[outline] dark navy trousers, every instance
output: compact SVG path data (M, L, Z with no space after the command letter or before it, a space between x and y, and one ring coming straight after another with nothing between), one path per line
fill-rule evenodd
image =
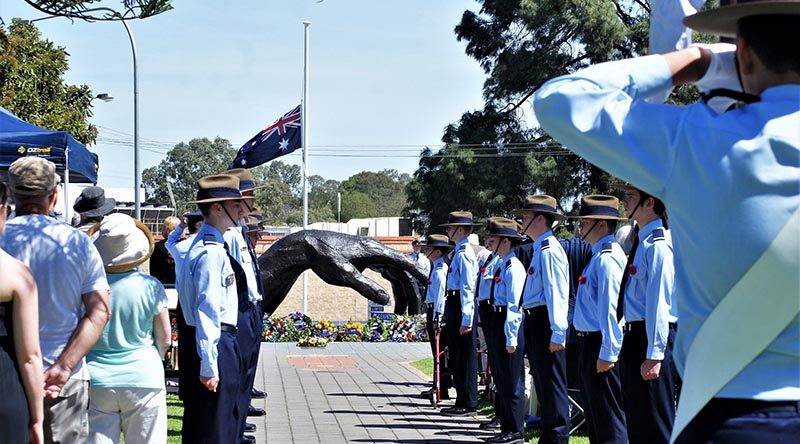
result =
M581 342L581 349L579 361L579 368L582 384L582 393L589 437L592 444L603 444L607 443L624 444L628 443L619 372L617 366L606 372L598 373L596 367L603 335L599 332L584 333Z
M473 410L477 409L477 337L475 327L470 332L462 335L459 331L462 320L461 302L458 291L454 292L448 291L445 307L445 318L449 350L452 360L450 361L453 374L453 380L457 395L455 406Z
M548 349L552 335L547 306L541 306L525 310L524 325L525 341L529 363L533 377L534 387L539 402L541 406L541 415L543 423L542 433L539 438L539 443L568 443L569 439L570 418L568 392L566 350L553 353Z
M494 378L498 378L495 373L497 354L497 349L492 345L494 344L492 336L493 335L492 322L494 315L493 310L488 302L482 302L475 301L478 306L478 311L481 328L483 332L486 348L488 366ZM495 411L495 419L501 420L503 412L499 405L502 395L499 389L494 393L493 404ZM496 379L495 380L496 387Z
M439 356L440 362L439 372L440 382L440 389L442 393L446 392L449 388L453 386L451 371L448 365L446 353ZM436 358L436 354L434 314L434 310L433 306L426 306L426 330L428 334L432 356L435 362ZM442 353L447 345L446 334L442 331L439 338L439 352ZM433 377L434 377L433 386L435 390L437 375L435 371Z
M237 404L239 411L245 413L240 417L239 432L240 436L244 434L244 428L251 399L256 370L257 366L263 326L260 316L261 311L258 306L248 302L247 304L240 304L237 327L238 331L237 340L242 358L242 373Z
M228 332L222 332L217 346L219 383L216 393L209 391L199 380L200 359L195 349L184 361L190 371L194 369L193 375L184 373L184 369L181 369L180 391L184 404L184 414L181 434L183 442L204 444L237 443L240 437L239 432L240 413L237 404L241 374L241 356L239 352L236 335ZM194 337L194 328L191 333Z
M715 398L710 401L688 425L676 439L676 444L726 444L730 443L741 444L785 444L796 443L800 438L800 401L783 401L773 402L744 399Z
M672 358L672 352L675 333L674 326L669 329L668 340L661 366L660 375L656 380L645 381L641 376L641 365L645 361L648 345L644 321L628 323L628 330L624 335L620 357L620 368L628 434L630 444L668 444L675 418L676 400L676 379Z
M507 337L504 329L507 311L505 307L501 312L494 312L491 321L491 340L487 339L488 346L495 351L495 360L493 369L494 380L498 389L499 399L496 403L496 407L500 413L501 432L515 433L524 431L524 413L525 389L524 366L525 338L521 327L517 335L517 347L514 353L509 354L507 350Z

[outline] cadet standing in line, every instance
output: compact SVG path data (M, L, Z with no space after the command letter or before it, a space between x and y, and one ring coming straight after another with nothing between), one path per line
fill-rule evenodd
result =
M522 443L524 428L524 403L525 393L524 362L525 340L521 327L523 317L520 304L526 277L524 267L516 257L513 249L519 245L521 228L516 221L504 218L492 218L486 233L487 242L495 246L494 253L500 260L494 271L494 279L491 286L490 301L493 312L489 328L491 332L486 346L494 350L495 354L493 372L499 395L499 401L495 403L499 409L501 426L499 434L485 441L491 443Z
M617 221L621 220L618 199L612 196L588 195L582 199L579 215L580 220L579 231L583 239L592 245L593 256L580 278L573 324L581 341L579 364L585 410L591 443L627 443L627 437L620 382L619 371L616 367L622 339L622 330L616 318L617 301L626 257L614 236Z
M633 244L617 305L617 319L625 318L625 330L620 357L620 366L629 442L633 444L668 444L675 417L676 395L676 379L672 359L672 351L676 327L677 317L673 302L674 279L675 275L671 234L666 223L666 208L660 200L631 186L623 185L625 192L624 202L628 219L634 220L637 225L633 232Z
M497 248L497 237L485 237L484 242L485 246L491 253L480 266L477 284L476 297L478 308L478 317L486 345L487 360L489 368L494 371L497 352L495 348L489 346L492 342L492 331L491 327L494 314L494 310L491 302L491 292L494 285L494 275L496 267L502 262L500 257L494 253ZM491 421L482 423L479 428L487 430L493 430L501 428L501 409L499 405L501 394L498 389L494 395L495 416Z
M448 271L446 299L444 316L453 373L454 383L458 395L454 406L442 410L443 414L450 416L475 416L477 408L477 366L476 333L474 329L474 295L478 270L475 252L468 244L468 236L474 227L472 212L456 211L449 214L448 223L441 225L446 227L448 239L455 243L455 252Z
M246 417L252 415L251 399L260 348L263 325L260 306L262 299L261 282L257 265L257 257L244 231L246 222L244 217L237 221L237 226L229 228L223 236L229 249L229 253L241 268L246 280L248 297L246 302L240 305L237 324L238 332L237 338L243 362L243 373L238 402L239 411L243 413L240 418L240 440L242 444L255 442L255 438L251 435L246 435L244 431L253 431L257 428L254 424L246 422ZM264 187L257 187L252 177L250 170L238 168L225 171L223 174L234 176L239 180L239 189L242 195L247 214L253 211L255 198L255 190Z
M237 402L241 376L241 357L236 339L239 298L242 286L238 284L232 267L234 260L227 254L223 234L228 228L236 226L236 221L245 215L237 178L229 175L205 176L198 181L197 203L206 221L192 243L183 267L182 286L179 290L180 303L186 324L179 335L182 339L195 338L196 344L195 353L188 354L182 362L180 385L184 407L182 441L188 443L238 443L239 413Z
M436 360L436 346L435 341L436 329L441 321L444 312L446 283L449 267L445 260L446 256L453 247L446 236L437 234L427 236L425 243L426 255L432 264L426 289L425 303L426 309L426 328L429 338L433 359ZM441 399L449 399L448 389L453 384L449 375L442 377L446 370L446 361L443 354L440 360L439 378ZM434 379L433 388L421 393L421 396L427 399L434 394L438 382ZM440 342L439 347L440 351L444 349L446 343L444 334L440 334ZM434 378L438 375L434 374Z
M515 211L516 215L522 215L524 231L534 242L532 261L528 267L522 304L525 316L524 328L526 349L537 397L541 406L541 414L543 422L542 432L539 438L539 443L567 443L569 439L570 420L567 375L566 342L568 331L569 291L569 268L566 254L561 244L555 237L552 230L555 221L565 219L556 209L556 199L547 195L528 196L522 208Z

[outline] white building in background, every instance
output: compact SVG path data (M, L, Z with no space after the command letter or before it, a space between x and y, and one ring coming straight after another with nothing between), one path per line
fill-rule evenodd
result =
M383 217L379 218L352 219L345 223L329 222L321 222L308 225L310 229L323 230L361 236L380 237L409 236L413 235L411 227L411 222L409 218L395 217ZM268 235L284 235L303 230L302 227L276 226L268 226L263 229Z

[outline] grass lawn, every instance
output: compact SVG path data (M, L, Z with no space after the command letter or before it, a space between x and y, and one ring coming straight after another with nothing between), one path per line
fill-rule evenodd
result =
M416 361L411 362L409 364L432 378L433 372L433 358L424 358ZM478 407L478 413L487 416L493 416L494 412L493 406L488 401L480 400ZM589 439L583 432L578 432L570 437L570 444L589 444ZM539 432L537 429L532 431L526 431L526 440L530 443L536 443L538 440Z
M183 405L177 394L173 394L167 393L167 400L168 426L168 438L167 440L168 444L181 444L181 430L183 414Z

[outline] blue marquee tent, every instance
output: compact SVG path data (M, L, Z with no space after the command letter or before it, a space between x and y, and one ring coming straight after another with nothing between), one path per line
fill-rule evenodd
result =
M45 130L20 119L0 106L0 171L5 171L14 161L23 156L34 155L46 158L54 163L58 171L66 183L97 183L98 156L90 151L82 144L73 138L68 132ZM67 178L66 171L70 171Z

